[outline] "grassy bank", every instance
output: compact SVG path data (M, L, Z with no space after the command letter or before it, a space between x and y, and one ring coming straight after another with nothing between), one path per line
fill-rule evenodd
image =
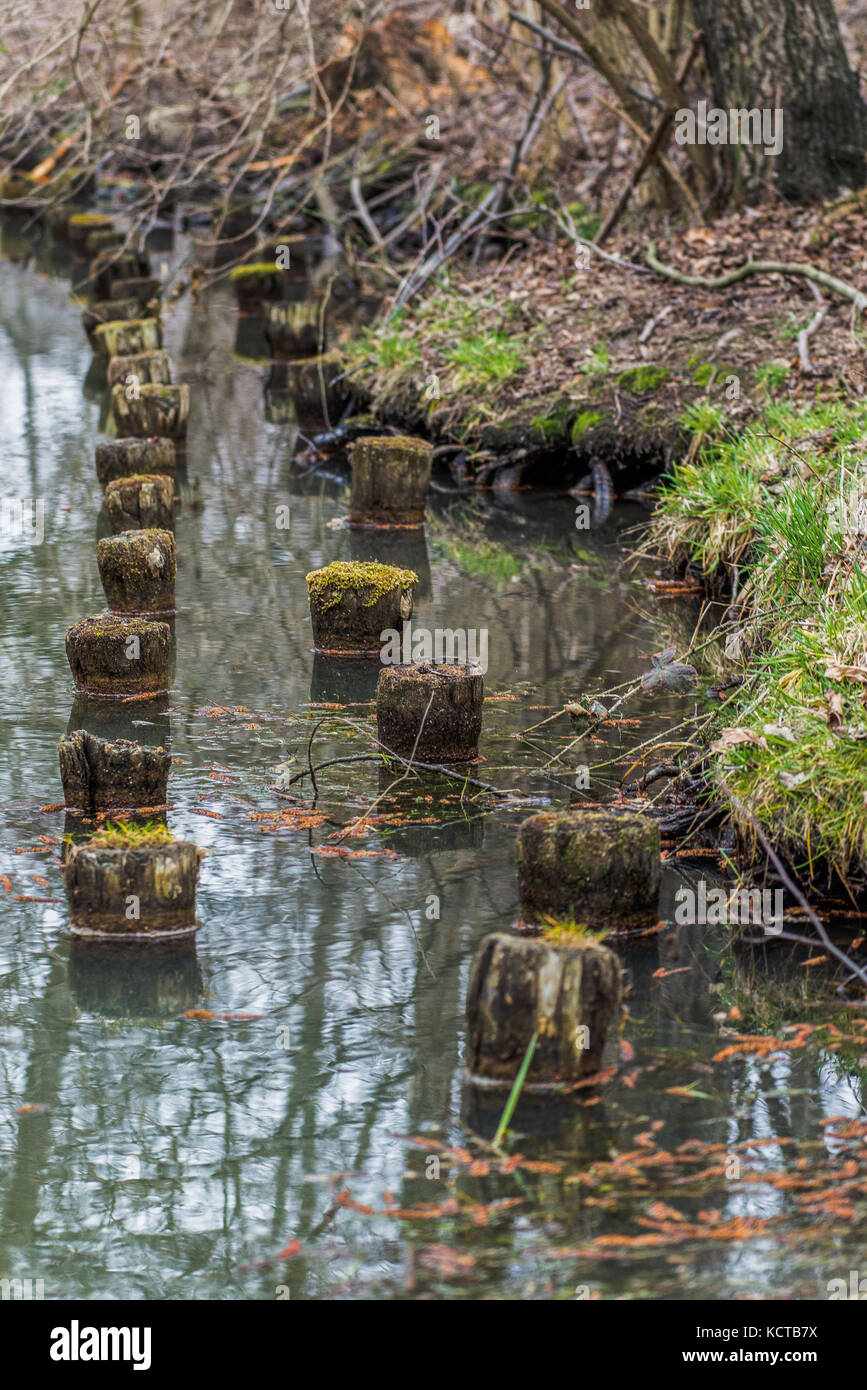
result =
M711 747L712 777L731 806L741 848L750 857L760 857L755 821L805 881L820 887L837 877L857 890L867 884L867 582L863 565L867 535L867 405L838 401L829 404L769 406L747 430L721 434L689 463L674 466L652 523L652 545L677 568L697 568L718 596L732 596L721 603L722 631L733 677L743 681L727 699Z

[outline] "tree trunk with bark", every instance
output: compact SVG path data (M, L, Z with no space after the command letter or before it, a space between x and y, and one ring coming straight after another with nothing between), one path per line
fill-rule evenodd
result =
M866 179L865 150L867 143L867 109L861 96L858 78L850 67L832 0L691 0L695 24L704 31L713 107L727 110L781 109L783 113L783 138L779 154L767 156L762 143L730 143L723 152L728 193L740 201L756 201L770 184L785 198L799 202L821 201L835 194L842 186L861 187Z

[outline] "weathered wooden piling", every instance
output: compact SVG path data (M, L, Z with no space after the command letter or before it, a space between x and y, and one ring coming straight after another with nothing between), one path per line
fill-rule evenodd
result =
M410 437L374 437L359 438L348 448L352 473L348 520L350 525L397 526L419 527L423 524L433 456L433 446L426 441Z
M69 241L76 250L83 251L87 236L98 230L103 231L115 229L113 219L110 215L91 211L79 211L72 214L68 219L67 228Z
M376 694L378 741L385 750L421 763L447 763L471 761L478 757L478 739L481 731L484 694L483 676L466 665L424 662L384 667L380 674Z
M537 1039L525 1087L567 1085L599 1073L608 1029L619 1020L622 994L621 967L615 952L593 938L576 936L574 943L562 944L539 938L522 938L496 932L483 939L472 964L467 1000L467 1071L470 1078L511 1087L535 1033Z
M175 612L176 550L174 534L167 530L131 530L100 540L97 546L97 562L110 612L134 615Z
M618 814L602 808L540 813L525 820L517 836L516 855L522 916L526 923L543 923L549 917L560 923L578 923L623 928L657 922L661 867L658 824L649 815Z
M87 279L92 299L97 300L107 300L118 297L117 289L118 283L149 275L149 260L146 253L134 249L119 251L110 246L95 255L88 266Z
M101 356L108 358L131 355L160 348L162 344L162 325L159 319L150 317L121 321L104 322L93 330L93 349Z
M140 808L158 809L164 807L167 799L167 785L172 756L162 747L153 748L125 739L109 741L80 729L62 737L58 744L59 761L66 808L89 816L106 811L130 811Z
M109 389L120 384L127 389L145 384L168 385L172 384L172 367L170 355L166 350L157 349L122 357L113 357L108 363L106 375Z
M112 284L109 299L134 299L142 306L146 306L153 301L160 301L162 289L161 281L155 276L142 276L118 277Z
M168 623L104 614L83 619L69 627L66 634L66 651L77 693L98 698L146 698L168 690L170 685L171 637Z
M255 308L266 302L275 302L282 299L284 286L283 278L284 273L275 262L265 261L236 267L230 273L230 278L240 309L245 312Z
M132 393L122 385L113 386L111 395L112 409L118 430L127 436L145 438L156 436L182 440L186 437L190 404L189 385L142 384Z
M202 852L193 842L174 841L164 827L138 829L123 826L109 827L83 844L68 844L62 869L69 906L72 935L87 938L141 939L152 936L156 941L168 934L192 934L196 928L195 913L196 889Z
M273 357L278 360L291 360L313 355L326 349L326 326L322 316L322 301L316 297L297 303L266 304L265 336Z
M115 534L133 530L172 530L174 526L174 507L175 485L173 478L163 475L135 475L116 479L107 485L104 497L105 507Z
M93 259L102 252L114 248L118 248L123 245L126 239L126 235L120 228L109 227L105 228L98 228L88 233L84 242L84 253L89 259Z
M139 320L142 312L142 305L135 299L113 299L96 301L82 312L82 323L91 348L96 352L98 348L96 335L98 330L105 326L121 321L126 323Z
M95 451L95 467L100 486L105 490L111 481L136 475L158 474L176 479L176 453L173 441L165 438L143 439L125 437L98 444Z
M412 596L417 577L413 571L382 565L374 561L362 563L336 561L324 568L308 573L306 579L315 646L317 650L344 655L379 655L380 635L384 629L396 628L411 617L413 604Z

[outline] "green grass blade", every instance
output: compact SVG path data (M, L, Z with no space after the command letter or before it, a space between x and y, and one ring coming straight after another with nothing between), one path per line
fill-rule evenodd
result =
M494 1147L499 1147L514 1113L534 1053L538 1038L538 1032L534 1032L531 1038L502 1114L492 1142Z

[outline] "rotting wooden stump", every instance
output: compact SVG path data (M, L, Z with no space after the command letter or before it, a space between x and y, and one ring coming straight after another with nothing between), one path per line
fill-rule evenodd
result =
M304 419L326 420L336 425L352 398L346 380L335 380L344 377L346 365L342 352L334 351L285 363L286 389L292 400L298 417Z
M112 227L102 229L98 228L88 233L84 241L84 254L91 260L104 251L114 248L120 248L126 240L126 235L121 229Z
M152 301L159 301L162 293L162 283L157 277L145 276L118 277L111 286L110 299L132 299L137 301L143 306L148 304Z
M104 811L133 810L137 808L162 808L167 801L167 786L172 756L162 747L153 748L125 739L108 741L80 729L61 737L58 744L59 761L66 808L91 815Z
M417 527L423 525L433 457L433 446L425 440L409 437L372 437L358 438L349 448L352 475L348 519L350 525L410 526Z
M109 215L90 211L74 212L69 218L67 225L68 238L73 247L78 250L83 250L88 236L98 230L102 231L115 230L113 218Z
M249 310L257 307L266 302L274 302L282 299L284 287L284 271L273 261L265 261L235 267L230 273L230 280L235 292L240 310Z
M412 571L368 561L363 563L336 561L324 568L308 573L306 578L315 646L319 651L345 655L374 656L379 654L381 633L386 629L397 628L412 616L414 587L418 576Z
M111 246L94 256L89 265L87 273L87 281L90 287L91 295L94 300L107 300L118 297L117 286L120 282L147 276L149 272L149 259L145 252L134 250L117 251Z
M540 813L523 822L517 837L516 855L522 916L525 922L540 924L550 917L559 923L603 924L618 929L657 922L661 872L659 829L652 817L639 814L617 814L604 809L582 809L570 811Z
M108 938L140 940L152 936L157 943L168 935L190 935L195 932L196 887L202 853L193 842L173 841L162 828L154 834L105 831L83 844L68 844L62 869L70 913L72 935L92 939Z
M175 483L172 477L164 475L134 475L115 479L107 485L104 498L106 510L115 534L133 530L172 530L174 526L174 507Z
M143 384L132 394L122 385L113 386L111 397L113 414L119 430L128 436L146 438L155 436L181 440L186 437L190 403L189 385Z
M176 451L172 440L163 438L143 439L123 437L108 442L97 444L95 451L95 465L98 480L104 491L113 480L139 475L159 474L176 480Z
M126 389L137 388L144 384L167 385L172 384L172 365L169 353L161 348L127 356L111 358L108 364L106 373L109 389L121 384Z
M326 329L322 314L322 305L320 300L313 298L299 303L267 304L266 309L265 337L272 355L276 360L291 360L314 355L326 347Z
M94 351L107 358L127 356L160 348L162 344L162 324L158 318L148 317L122 321L106 322L94 329L93 342ZM112 304L117 301L107 301Z
M170 684L171 636L169 625L163 622L102 614L83 619L69 627L66 634L66 651L77 693L102 699L146 698L167 691Z
M376 694L378 740L385 750L421 763L448 763L470 761L478 756L478 739L481 731L484 694L483 676L466 665L425 662L384 667L379 677Z
M552 943L542 938L522 938L496 932L484 938L473 961L467 996L467 1071L470 1078L511 1087L534 1034L538 1037L527 1076L527 1087L574 1083L599 1072L608 1029L619 1021L622 993L621 965L614 952L596 940L577 936L573 944Z
M115 322L129 322L141 319L142 309L140 302L134 299L111 299L95 301L82 312L82 324L92 350L97 351L96 333L98 329Z
M109 609L112 613L137 615L157 613L171 613L175 610L176 549L174 534L167 530L128 530L117 535L101 539L97 546L97 562Z

